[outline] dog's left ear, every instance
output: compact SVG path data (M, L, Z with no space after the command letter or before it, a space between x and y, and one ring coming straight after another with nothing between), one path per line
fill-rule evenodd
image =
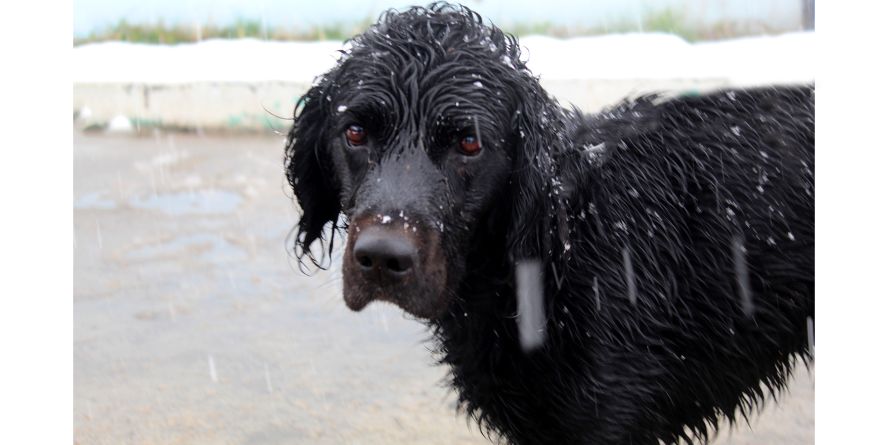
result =
M330 154L326 142L326 125L329 113L324 90L327 82L323 80L304 95L296 106L294 122L288 136L285 152L285 163L287 179L302 210L302 215L298 223L295 244L295 252L300 262L307 256L316 266L323 267L311 253L310 247L318 239L330 245L320 246L324 253L332 248L332 238L340 210L339 194L340 186L335 175ZM331 222L333 231L328 240L324 240L323 232L326 225ZM299 106L303 108L298 112Z
M511 177L511 223L507 237L511 260L516 261L533 258L546 263L551 259L559 257L568 241L568 224L566 220L564 192L556 159L562 154L566 145L563 112L558 103L549 98L535 78L524 78L515 90L527 92L519 100L513 122L514 136L517 141Z

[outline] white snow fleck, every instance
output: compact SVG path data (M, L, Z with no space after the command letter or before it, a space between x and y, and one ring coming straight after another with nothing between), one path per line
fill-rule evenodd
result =
M517 321L519 332L520 343L524 351L530 351L542 345L545 339L544 325L545 321L543 280L543 271L540 262L534 258L517 262L515 272L517 293L518 317Z
M268 364L266 362L264 365L264 372L266 387L268 393L273 393L273 388L271 382Z
M129 133L133 131L134 127L131 121L128 117L122 115L118 115L113 118L110 121L107 128L107 131L117 133Z
M211 380L213 383L217 383L218 381L214 359L213 359L212 355L208 355L208 359L209 371Z
M591 153L595 153L603 151L605 148L605 142L601 142L601 143L594 145L588 144L584 146L583 145L584 150Z
M386 224L390 222L391 221L391 217L387 215L384 215L381 220L382 224Z
M625 275L625 279L627 287L628 297L631 304L636 304L637 300L637 289L636 280L630 252L626 246L622 251L623 257L623 263Z
M751 291L750 281L745 256L746 251L743 240L740 236L734 236L732 240L732 244L733 262L735 270L736 282L738 286L739 294L743 310L746 316L751 316L754 308Z
M341 113L346 111L349 108L345 105L339 105L337 109L337 112Z
M79 119L87 120L91 118L93 114L91 109L87 106L83 106L79 111L78 116Z
M814 336L814 321L811 317L807 317L807 344L810 355L814 355L814 343L815 345Z
M473 81L473 85L478 88L483 88L483 86L482 82L479 81L475 81L474 83Z

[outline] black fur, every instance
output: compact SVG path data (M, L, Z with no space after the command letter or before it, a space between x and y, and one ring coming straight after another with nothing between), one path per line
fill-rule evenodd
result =
M287 142L287 175L304 213L298 225L297 252L303 260L314 240L323 239L324 227L346 227L359 207L375 165L397 166L410 149L428 156L440 180L430 180L434 206L417 207L427 221L442 220L448 229L441 233L447 268L454 277L444 285L451 298L442 315L429 320L442 362L448 364L462 406L487 432L515 443L655 444L707 438L724 415L730 421L758 406L766 393L782 389L798 357L807 363L807 320L814 317L814 88L805 86L729 90L701 96L641 97L590 117L559 107L527 70L515 39L488 25L467 8L438 4L383 14L378 24L353 40L342 61L307 93ZM448 154L438 155L432 116L422 99L443 84L451 88L442 100L461 103L484 135L484 175L467 170L461 183L449 169ZM540 349L524 354L517 340L514 262L530 258L542 260L545 273L546 341ZM387 103L365 119L377 119L378 147L406 147L356 166L333 145L339 129L335 108L345 100ZM481 96L471 84L479 78L485 89ZM404 138L418 143L397 145Z

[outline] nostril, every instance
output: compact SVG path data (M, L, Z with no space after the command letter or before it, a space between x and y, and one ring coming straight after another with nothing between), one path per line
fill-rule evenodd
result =
M372 268L373 266L373 262L371 257L367 255L356 255L357 262L363 267L366 268Z
M407 256L402 257L393 257L388 259L386 263L386 267L391 271L397 273L402 273L406 272L411 268L412 264L412 260Z

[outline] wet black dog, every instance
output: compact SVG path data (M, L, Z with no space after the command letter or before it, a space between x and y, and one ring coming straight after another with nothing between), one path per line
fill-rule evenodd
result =
M386 13L376 25L351 41L340 62L308 91L298 109L286 148L287 174L303 212L297 228L296 252L300 259L316 261L309 248L317 240L325 253L339 229L347 229L343 268L345 303L356 311L375 300L390 301L428 322L464 407L489 432L516 443L652 444L706 436L723 416L731 420L756 406L766 392L782 388L797 357L807 360L807 331L814 313L814 90L810 87L780 87L727 91L697 97L643 97L590 117L559 107L524 66L517 42L467 9L437 3L431 7ZM527 353L520 347L514 266L531 260L543 270L543 345Z

